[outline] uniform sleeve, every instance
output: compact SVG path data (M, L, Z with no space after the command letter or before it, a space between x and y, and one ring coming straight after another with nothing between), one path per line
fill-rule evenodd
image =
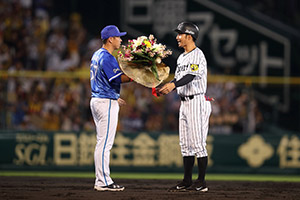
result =
M191 74L197 76L202 76L205 72L206 66L207 68L207 63L204 55L202 51L201 50L197 52L196 51L193 57L191 58L189 63L188 66L187 74Z
M195 75L188 74L186 75L179 80L178 81L174 81L175 87L177 87L175 88L180 87L189 83L195 78Z
M103 70L105 73L109 81L110 82L114 80L115 79L117 80L121 78L119 78L123 73L120 69L118 64L116 60L110 59L104 59L102 62Z

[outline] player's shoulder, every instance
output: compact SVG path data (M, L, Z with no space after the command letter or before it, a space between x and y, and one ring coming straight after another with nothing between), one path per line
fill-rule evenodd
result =
M113 57L106 49L102 48L98 49L93 55L92 60L99 60L101 59L103 61L111 61L112 57Z
M193 57L197 57L196 58L201 60L206 58L205 57L205 56L202 50L198 47L196 47L195 51L194 49Z
M203 54L204 55L202 50L198 47L196 47L194 51L194 53L199 54Z
M101 52L102 52L101 48L99 49L93 53L92 59L90 60L99 60Z
M104 58L106 58L110 56L111 55L106 49L102 48L101 48L97 51L96 52L97 54Z

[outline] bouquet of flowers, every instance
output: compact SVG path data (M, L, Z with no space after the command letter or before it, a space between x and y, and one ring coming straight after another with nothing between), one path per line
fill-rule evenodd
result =
M118 51L118 58L120 66L125 73L129 70L124 69L127 67L136 69L135 72L138 70L146 70L152 73L157 82L161 83L162 79L167 79L169 72L169 68L162 63L162 59L166 58L167 56L172 54L172 50L167 50L165 45L159 44L152 34L149 37L143 36L138 37L137 39L129 40L127 46L122 45L122 51ZM134 80L137 78L138 74L127 73L127 75ZM152 87L155 85L142 84L146 86Z

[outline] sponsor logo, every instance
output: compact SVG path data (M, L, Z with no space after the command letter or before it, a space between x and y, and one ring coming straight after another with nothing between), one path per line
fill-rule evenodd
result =
M198 187L194 188L197 190L195 191L200 191L204 192L208 191L208 188L201 186L202 187Z

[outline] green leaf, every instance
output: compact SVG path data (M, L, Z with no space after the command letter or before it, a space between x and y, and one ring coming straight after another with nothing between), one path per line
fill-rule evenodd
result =
M149 62L151 61L148 60L133 60L129 62L138 63L146 63L151 64Z
M160 81L157 71L157 67L155 63L151 66L151 70L157 80Z

